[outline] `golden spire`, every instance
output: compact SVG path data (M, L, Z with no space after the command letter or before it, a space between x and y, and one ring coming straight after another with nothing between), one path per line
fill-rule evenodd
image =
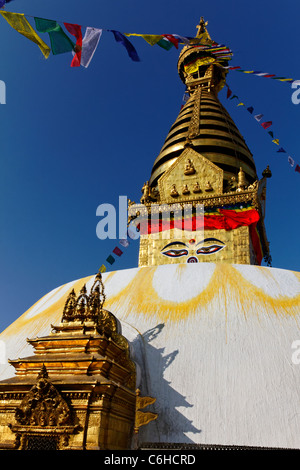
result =
M206 27L208 24L208 22L205 22L203 16L202 18L201 16L200 21L196 28L197 28L197 32L196 37L199 38L204 34L206 35L207 39L210 39L211 41L211 38L208 32Z

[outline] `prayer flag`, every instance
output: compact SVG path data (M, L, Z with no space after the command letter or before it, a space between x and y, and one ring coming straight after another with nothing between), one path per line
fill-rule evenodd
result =
M125 239L122 239L119 241L120 245L121 245L126 248L129 246L129 241Z
M163 37L157 42L157 46L158 45L166 50L170 50L173 46L172 42L170 42L167 38Z
M117 255L118 256L120 256L124 253L117 247L116 246L113 250L113 253Z
M126 37L121 33L119 31L111 30L113 33L116 41L121 43L126 49L129 56L133 61L138 62L140 61L140 59L135 48L134 47Z
M184 37L177 34L173 34L174 37L179 38L180 41L185 44L190 44L190 39L188 37Z
M70 52L74 50L75 44L71 40L64 32L60 25L55 21L36 17L34 18L37 30L40 32L48 33L50 40L52 53L55 55L63 53Z
M281 152L286 153L286 152L282 147L278 149L277 152L277 153Z
M82 33L81 26L76 24L64 23L65 26L69 33L75 36L76 40L76 44L74 49L75 53L71 63L71 67L75 67L80 66L81 61L82 45Z
M112 265L115 261L114 257L111 255L110 254L106 260L108 263Z
M227 92L227 99L231 96L232 92L228 87Z
M244 103L240 102L237 106L245 106Z
M263 115L264 114L257 114L259 115L255 115L254 117L258 122L262 119Z
M269 131L268 133L273 139L274 135L272 131Z
M248 112L252 114L254 110L254 108L252 107L248 107L247 110L250 111Z
M269 122L265 122L260 125L265 129L269 128L272 124L272 121L267 121Z
M153 46L153 45L157 44L157 43L162 37L162 35L153 35L145 34L129 33L124 34L127 36L136 36L141 37L149 44Z
M99 270L100 273L104 273L106 271L106 267L103 263Z
M32 41L38 45L43 54L45 58L48 58L50 53L50 49L48 45L39 37L35 31L31 26L23 14L0 11L0 13L6 20L11 26L13 28L18 32Z
M239 99L238 98L238 96L237 95L233 95L230 99L231 100L235 98Z
M279 145L279 139L275 139L271 141L273 142L277 145Z
M300 173L300 166L297 164L295 168L295 172L296 171Z
M85 35L82 41L81 61L81 65L85 67L88 67L90 63L97 48L100 39L102 34L102 29L98 29L90 27L87 27L86 30Z
M289 156L288 159L288 161L291 166L292 167L293 167L295 162L294 161L292 158L292 157Z
M172 35L168 34L164 34L163 37L164 37L173 44L176 48L177 50L178 48L178 39L177 39Z

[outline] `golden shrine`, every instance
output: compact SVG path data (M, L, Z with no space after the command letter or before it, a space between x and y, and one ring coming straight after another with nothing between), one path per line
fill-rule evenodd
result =
M114 315L103 308L105 297L101 275L99 272L88 295L84 285L77 296L73 288L67 298L59 325L51 325L52 331L50 335L26 340L33 346L36 355L9 361L16 371L16 376L0 383L0 448L27 450L86 450L113 449L117 450L130 448L133 435L138 432L140 426L156 418L156 414L146 413L139 410L154 401L149 397L140 397L140 392L136 388L136 370L134 362L130 358L128 342L119 332L118 322Z

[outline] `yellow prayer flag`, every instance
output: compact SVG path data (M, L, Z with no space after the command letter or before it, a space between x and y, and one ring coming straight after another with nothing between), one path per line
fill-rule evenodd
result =
M153 46L153 45L158 44L156 43L160 41L159 40L164 36L160 35L153 35L143 34L131 33L127 33L126 36L136 36L141 37L149 44Z
M51 50L49 46L40 38L27 20L24 14L14 13L6 11L0 11L0 13L6 20L11 26L13 28L18 32L32 41L38 45L43 54L45 58L48 58Z
M242 103L240 103L236 106L245 106L245 104L241 102Z
M106 272L106 267L103 263L99 270L100 273L102 273Z
M279 139L275 139L271 141L273 142L277 145L279 145Z

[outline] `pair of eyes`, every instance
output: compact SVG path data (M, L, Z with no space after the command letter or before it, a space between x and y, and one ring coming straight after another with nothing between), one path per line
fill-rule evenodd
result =
M204 255L213 254L219 251L223 248L224 248L224 245L220 245L215 244L208 246L202 246L196 250L196 254ZM173 257L177 257L186 256L189 254L187 249L185 248L181 248L183 249L170 249L166 251L162 251L162 254L166 256Z

